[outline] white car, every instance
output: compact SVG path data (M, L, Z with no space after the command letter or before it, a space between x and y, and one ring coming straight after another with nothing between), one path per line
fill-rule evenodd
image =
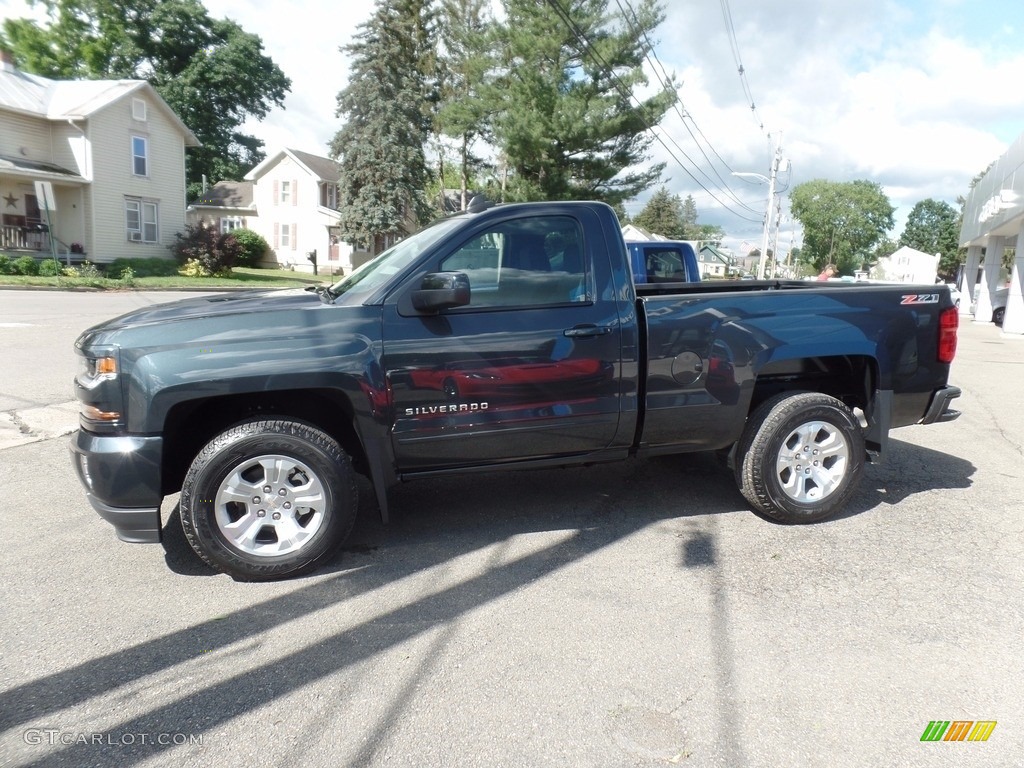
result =
M1008 285L996 290L992 299L992 322L997 325L1002 325L1008 298ZM975 285L974 298L971 305L971 312L973 315L976 311L978 295L981 288L981 284Z

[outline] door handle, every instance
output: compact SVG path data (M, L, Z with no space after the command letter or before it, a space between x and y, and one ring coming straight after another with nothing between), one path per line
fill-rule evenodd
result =
M567 337L578 338L593 337L605 335L612 332L613 328L609 326L599 326L591 324L580 325L563 331L563 335Z

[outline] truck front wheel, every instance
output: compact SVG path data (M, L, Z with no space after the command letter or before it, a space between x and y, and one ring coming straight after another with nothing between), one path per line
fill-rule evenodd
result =
M863 473L865 446L862 431L853 413L838 399L820 393L783 393L766 401L752 415L738 445L735 460L736 479L740 491L756 511L771 519L786 523L809 523L827 518L844 506L854 492Z
M357 492L349 459L332 437L305 423L283 420L257 420L236 425L214 438L197 455L184 479L180 499L180 514L185 536L198 555L212 566L240 580L255 581L284 578L311 569L335 551L351 530L357 510Z

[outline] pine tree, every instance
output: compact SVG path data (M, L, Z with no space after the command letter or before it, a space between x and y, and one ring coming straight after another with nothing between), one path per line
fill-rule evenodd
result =
M683 212L683 207L678 196L670 194L664 185L653 194L639 214L633 219L633 223L649 232L672 239L685 239Z
M576 0L570 4L559 0L503 0L505 20L497 26L494 47L501 51L500 72L486 90L494 142L509 165L507 196L513 199L600 199L612 203L632 198L656 182L665 164L639 169L654 138L651 131L676 98L674 84L668 83L653 96L642 101L633 97L633 90L647 82L643 69L644 57L651 47L651 34L664 17L654 0L641 0L627 21L612 22L620 16L617 8L610 14L608 0Z
M378 252L415 229L430 215L424 192L428 178L424 148L431 128L431 106L436 100L433 17L428 0L379 0L372 18L360 26L354 42L343 47L352 60L349 84L339 93L337 114L346 121L331 142L331 153L342 167L339 183L340 227L343 239Z

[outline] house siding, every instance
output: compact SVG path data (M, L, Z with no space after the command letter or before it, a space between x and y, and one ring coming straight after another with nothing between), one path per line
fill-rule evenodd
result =
M169 257L168 248L175 242L175 234L184 231L184 140L177 128L152 100L130 93L90 118L89 133L92 143L94 169L93 194L94 206L90 216L91 229L94 234L93 261L106 263L118 258ZM158 239L156 243L128 241L125 211L125 197L133 197L158 204ZM132 173L132 136L140 136L148 140L147 176L139 177ZM132 98L143 98L147 103L147 120L142 122L132 119Z
M308 256L314 249L317 254L318 271L337 270L351 271L352 266L352 248L344 243L335 244L334 248L338 258L330 260L331 246L330 228L338 225L338 214L320 206L320 179L286 152L281 152L278 159L260 170L257 177L247 176L253 180L253 199L258 215L251 219L250 227L266 239L270 247L266 265L312 272L314 267ZM280 199L283 181L291 185L290 201L282 203ZM289 245L282 245L282 228L287 225L289 232Z
M14 157L23 156L31 160L42 161L51 161L51 125L47 120L11 112L1 112L0 117L0 154Z

